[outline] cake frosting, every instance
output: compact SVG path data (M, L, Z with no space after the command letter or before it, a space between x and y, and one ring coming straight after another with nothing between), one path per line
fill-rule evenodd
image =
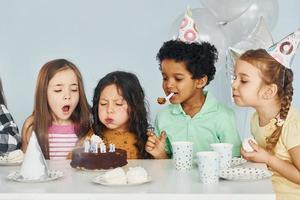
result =
M125 171L120 167L116 168L110 171L106 172L103 176L103 178L107 183L112 184L127 184L127 179Z
M111 184L119 185L126 184L134 184L143 183L147 181L148 179L148 174L146 170L142 167L140 166L136 166L138 167L130 167L126 174L123 168L119 167L109 171L100 176L106 183Z
M127 175L127 180L128 184L140 183L144 182L148 180L148 174L146 170L142 167L138 166L139 167L130 167L126 175Z
M18 149L19 150L15 150L5 154L2 156L0 156L0 161L6 163L19 163L23 162L24 156L24 154L22 150Z
M116 148L114 152L110 152L108 148L105 153L101 153L101 149L98 149L97 153L85 152L83 147L75 149L72 152L72 160L70 164L73 168L87 169L91 170L100 169L110 169L119 167L123 166L127 164L127 152L124 150Z
M93 170L98 169L111 169L123 166L127 164L127 152L122 149L115 148L115 144L110 143L108 148L101 138L94 134L92 136L85 139L83 143L83 147L75 148L72 152L72 160L70 164L72 167L76 168Z

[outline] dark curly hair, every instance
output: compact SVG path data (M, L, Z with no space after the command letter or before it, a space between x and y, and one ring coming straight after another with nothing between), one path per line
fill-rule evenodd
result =
M105 87L114 84L122 93L123 98L125 99L129 107L128 111L129 119L129 131L136 134L137 140L136 146L139 152L139 158L153 158L150 154L145 151L145 146L147 139L147 129L149 125L147 118L148 112L148 106L146 102L144 92L136 75L128 72L120 71L115 71L108 74L100 80L97 86L94 91L92 113L94 122L92 127L95 133L101 137L103 137L103 130L105 129L105 125L99 120L98 113L98 108L99 100L101 93Z
M207 84L208 85L210 81L214 79L214 76L216 71L215 64L218 58L218 54L217 50L214 45L207 42L200 42L202 43L195 42L190 44L179 40L169 40L163 44L158 53L156 57L161 66L162 61L166 59L173 59L177 62L184 62L188 71L192 74L192 79L204 78L206 75L208 79Z

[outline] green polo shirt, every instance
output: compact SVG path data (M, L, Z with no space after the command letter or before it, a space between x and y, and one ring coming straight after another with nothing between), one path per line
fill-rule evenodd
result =
M184 112L181 104L171 104L162 109L157 115L155 121L155 134L160 135L161 131L165 131L167 136L166 149L167 153L172 153L171 142L180 141L190 141L194 143L193 147L194 157L198 151L207 151L211 150L210 145L212 143L229 143L233 144L233 156L240 156L241 141L236 128L235 117L233 110L217 101L217 99L209 92L204 91L206 99L200 111L192 118Z

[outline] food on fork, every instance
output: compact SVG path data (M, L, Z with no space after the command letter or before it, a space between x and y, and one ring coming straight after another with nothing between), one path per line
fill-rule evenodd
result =
M170 99L174 94L173 92L171 93L165 98L166 97L161 97L157 98L157 100L158 104L162 104L161 105L166 103L166 101Z
M165 104L166 100L164 97L158 97L157 99L157 103L160 104Z

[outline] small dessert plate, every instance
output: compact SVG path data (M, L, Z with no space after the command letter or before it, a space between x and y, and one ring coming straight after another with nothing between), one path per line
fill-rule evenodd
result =
M111 170L113 169L87 169L83 167L76 167L77 170L91 172L106 172Z
M231 161L231 167L233 167L243 164L247 162L248 161L242 158L237 157L233 157Z
M0 160L0 166L14 166L21 165L23 161L12 162L10 161L4 160Z
M34 183L46 182L55 180L62 177L64 173L58 170L51 170L50 168L49 172L49 176L48 177L43 179L33 180L24 179L21 175L19 171L14 171L10 173L7 177L10 180L19 182Z
M0 166L9 166L20 165L23 161L24 154L23 153L20 149L7 153L1 153L0 156Z
M242 158L237 157L233 157L231 160L231 167L235 167L239 165L241 165L247 162L248 161ZM193 161L196 166L198 166L198 163L196 159L193 160L195 161Z
M220 171L220 178L226 179L229 180L242 180L246 181L251 180L258 180L271 177L272 175L272 174L269 170L265 169L256 168L252 167L234 167L236 168L231 168L225 169Z
M127 184L119 183L121 184L107 182L103 177L104 176L100 175L98 176L94 178L93 178L92 182L106 186L130 186L139 185L151 182L152 180L153 179L149 176L146 178L148 179L142 182L136 183L125 183Z

